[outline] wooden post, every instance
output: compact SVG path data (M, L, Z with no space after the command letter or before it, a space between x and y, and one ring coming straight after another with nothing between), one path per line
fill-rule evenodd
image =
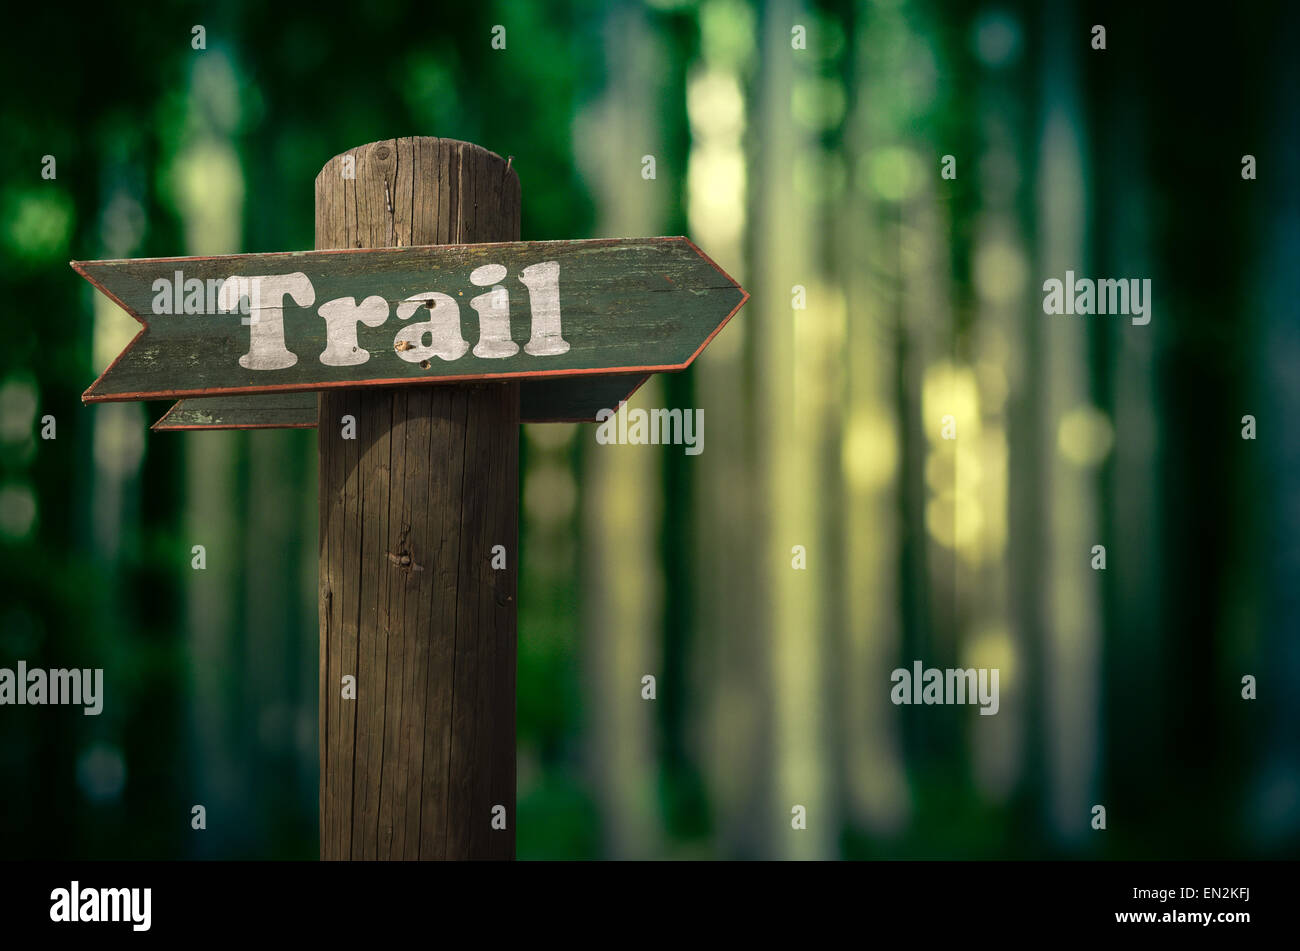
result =
M516 381L323 391L319 398L320 595L320 848L322 859L512 859L515 840L515 705L519 386ZM518 240L520 185L508 162L476 145L426 136L370 143L329 160L315 182L317 249L453 244ZM348 676L355 677L355 700L344 686ZM348 416L354 420L355 438L348 438Z

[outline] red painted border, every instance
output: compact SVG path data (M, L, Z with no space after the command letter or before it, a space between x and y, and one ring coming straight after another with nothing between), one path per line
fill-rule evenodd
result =
M113 369L134 346L144 334L148 327L147 322L131 308L102 284L90 276L83 267L83 263L99 263L71 261L70 265L88 282L141 324L141 328L117 357L112 360L108 366L82 395L81 399L83 403L102 400L97 397L90 397L91 392Z
M750 295L710 257L685 236L630 239L581 239L558 241L505 242L396 248L328 249L300 252L272 252L255 254L139 259L112 259L92 262L72 261L69 265L107 297L128 313L142 325L139 332L81 396L83 403L198 397L222 394L254 394L381 386L424 385L491 380L532 379L561 376L583 376L667 372L676 372L687 368L748 300ZM84 264L159 263L242 258L297 257L327 254L408 252L413 250L482 247L497 245L567 245L608 246L649 242L683 242L741 292L741 299L685 361L674 365L644 365L621 367L582 368L441 376L431 379L405 377L363 381L346 381L180 390L156 390L106 395L93 394L94 390L132 348L148 328L147 321L86 272Z

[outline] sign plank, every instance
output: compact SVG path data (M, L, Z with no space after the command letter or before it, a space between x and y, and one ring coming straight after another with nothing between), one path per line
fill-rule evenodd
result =
M156 431L176 431L273 428L316 428L318 411L317 394L311 390L270 394L238 394L214 397L181 399L150 428ZM649 376L631 374L592 377L528 380L520 382L521 422L596 422L596 413L605 408L614 409L631 397Z
M133 341L82 397L85 402L301 391L334 388L513 378L538 379L685 369L749 296L686 237L665 238L529 242L81 262L71 266L145 325Z
M310 391L295 391L286 393L260 394L237 394L205 398L187 398L176 402L150 429L156 431L315 428L317 424L318 395Z

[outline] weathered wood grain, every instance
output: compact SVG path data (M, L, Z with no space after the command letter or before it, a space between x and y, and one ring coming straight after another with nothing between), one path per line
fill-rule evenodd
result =
M415 387L332 390L319 394L320 522L320 681L321 855L323 859L509 859L515 854L515 684L519 383L495 382ZM381 141L354 149L356 179L341 177L341 156L326 164L316 182L316 241L320 248L512 240L519 235L519 180L500 157L467 143L428 138ZM341 679L356 676L357 700L341 699ZM506 569L492 569L492 548L499 544L506 550ZM492 809L504 806L507 829L492 829ZM344 416L354 418L356 439L342 438Z
M186 258L75 262L72 267L144 323L144 329L82 397L87 402L431 382L669 371L685 368L746 300L747 294L685 237L471 244L467 236L478 232L472 222L454 237L461 246L329 251ZM155 279L209 282L301 273L310 280L315 299L301 307L291 297L274 295L271 303L282 306L284 348L296 359L291 365L272 369L245 368L239 359L249 353L251 330L240 313L220 313L213 294L211 311L182 314L153 314ZM510 338L520 349L507 357L477 356L473 349L451 360L436 356L415 363L398 356L397 332L429 317L424 308L403 321L396 306L409 297L435 291L449 296L459 313L460 337L473 348L479 339L479 315L468 302L488 289L470 283L471 271L490 262L508 269L500 284L509 297ZM525 266L558 260L561 325L568 352L540 356L526 352L533 321L530 294L518 277ZM373 297L385 300L388 315L378 326L356 325L356 345L369 355L365 362L343 366L325 365L326 323L318 311L328 301ZM432 205L399 203L411 194L404 170L394 168L389 190L366 194L361 180L349 184L357 209L382 210L395 241L411 230L405 219L433 215ZM462 209L473 219L480 204L501 191L493 184L472 195L449 195L439 214Z
M268 428L316 428L318 412L317 394L311 390L272 394L234 394L225 396L181 399L151 427L156 431L212 430ZM520 382L521 422L593 422L600 409L615 409L632 395L649 377L635 374L624 375L526 380Z

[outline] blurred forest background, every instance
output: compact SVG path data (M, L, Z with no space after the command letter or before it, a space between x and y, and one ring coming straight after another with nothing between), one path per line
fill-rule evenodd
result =
M0 857L317 857L316 447L313 431L149 434L168 403L82 406L78 396L135 332L135 325L67 267L67 260L312 248L313 177L332 155L375 139L414 134L461 138L515 158L526 239L688 234L754 295L690 370L651 381L631 405L705 408L705 448L596 445L593 426L524 426L522 438L517 831L520 858L1278 857L1300 853L1300 429L1289 427L1300 404L1300 73L1295 5L1195 13L1181 5L690 0L409 5L393 0L288 4L28 5L9 25L1 59L0 243L5 342L0 351L0 666L105 667L107 703L97 719L72 708L0 707ZM889 672L913 662L1001 668L1001 711L891 705ZM1042 281L1075 275L1153 280L1152 322L1043 315ZM189 828L194 803L207 806L207 831ZM1107 806L1107 831L1090 829L1092 805ZM1259 700L1240 698L1245 674L1259 678ZM808 808L807 831L791 830L792 805ZM645 673L657 676L657 700L640 699ZM39 439L43 415L56 418L57 440ZM194 544L206 546L207 570L190 569ZM940 440L942 416L955 417L958 439ZM1092 50L1092 24L1106 26L1106 50ZM1257 417L1258 439L1241 438L1244 414ZM1258 180L1242 179L1245 154L1257 157ZM507 27L505 51L489 45L495 24ZM191 49L193 25L206 27L206 50ZM957 178L940 178L942 156L955 157Z

